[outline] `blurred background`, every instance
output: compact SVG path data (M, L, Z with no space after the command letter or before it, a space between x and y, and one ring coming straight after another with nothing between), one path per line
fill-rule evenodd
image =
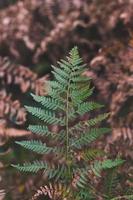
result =
M104 111L111 113L107 123L112 129L112 133L101 141L96 145L102 146L106 151L110 152L112 156L118 154L128 161L124 169L121 169L127 174L124 176L133 176L133 170L132 166L133 162L133 0L37 0L0 0L0 192L0 200L4 199L9 200L29 199L38 187L43 184L40 174L36 175L27 175L21 174L10 166L11 163L20 163L33 158L37 155L29 154L15 144L15 140L21 140L25 138L33 138L32 134L27 129L27 124L34 119L27 117L24 105L34 104L33 103L29 92L33 92L39 95L45 95L46 91L45 87L45 83L51 76L51 64L58 67L57 62L60 59L65 57L70 49L74 46L78 46L81 55L87 64L86 71L86 75L92 77L92 84L95 88L93 97L98 101L105 105Z

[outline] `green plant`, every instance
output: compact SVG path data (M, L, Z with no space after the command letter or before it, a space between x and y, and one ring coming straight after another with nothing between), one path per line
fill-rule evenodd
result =
M40 119L45 124L31 125L29 126L29 130L36 134L48 139L46 143L40 140L23 141L15 142L28 150L31 150L39 154L47 155L51 155L54 160L50 162L46 159L42 161L34 161L31 163L26 163L22 165L12 165L21 171L28 172L38 172L39 170L43 170L49 182L53 182L53 189L57 183L57 185L63 185L59 188L64 188L60 194L63 198L81 200L85 200L93 199L92 193L95 197L95 193L89 181L89 173L99 177L101 176L101 171L105 169L109 169L117 166L123 163L123 160L116 158L115 160L105 159L104 152L98 149L92 148L91 144L99 137L104 135L111 130L108 128L98 127L98 123L99 123L108 117L108 113L99 115L89 120L85 117L87 113L100 108L104 106L92 101L88 103L88 99L92 94L94 89L90 87L90 79L82 75L85 69L85 66L79 55L77 47L74 47L70 52L70 54L66 61L62 60L59 62L60 68L53 67L54 80L48 82L48 96L38 96L31 94L34 100L38 103L38 107L26 106L26 110L34 116ZM58 132L52 131L51 126L56 125L58 126ZM56 197L52 198L56 200ZM57 199L59 199L58 195Z
M128 179L123 176L123 174L120 174L118 168L119 167L115 167L115 168L110 169L106 171L107 175L105 177L104 175L104 180L102 182L102 188L103 192L104 200L111 200L128 199L126 200L131 199L129 200L133 199L133 188L131 185L130 187L125 185L122 185L122 180L123 178L126 179L124 182L128 182L126 181L130 179Z

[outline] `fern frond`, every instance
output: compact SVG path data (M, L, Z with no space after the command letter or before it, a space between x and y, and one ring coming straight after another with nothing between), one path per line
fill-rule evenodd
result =
M116 169L118 168L114 167L113 168L109 170L105 180L105 192L106 200L110 200L113 196L113 190L114 192L117 185L119 182L119 181L116 171Z
M71 195L72 196L70 187L67 186L60 183L55 183L57 184L48 183L50 184L40 187L40 188L32 198L32 200L36 200L41 197L47 196L51 199L53 200L62 199L71 199Z
M47 123L52 124L62 124L60 125L64 124L63 119L59 118L57 118L53 112L47 110L43 110L43 109L37 107L25 106L25 107L29 113L32 113L32 115L38 118Z
M93 129L89 129L91 130L87 133L82 134L80 138L77 139L73 139L72 143L71 141L71 146L78 149L82 148L83 146L88 144L94 141L98 138L106 133L107 133L111 130L108 128L91 128Z
M109 113L105 113L103 114L97 115L99 116L94 118L87 120L89 121L82 121L76 124L71 127L70 127L69 131L72 132L75 130L78 130L76 131L80 130L84 129L82 128L86 126L91 127L92 125L92 127L96 125L107 118L109 115Z
M42 161L35 161L32 163L24 163L23 165L17 164L19 165L11 165L16 168L20 171L27 172L31 172L36 173L41 170L43 170L46 177L47 175L48 179L50 179L55 178L56 182L59 178L62 178L63 179L65 175L66 172L67 174L67 169L65 165L51 166L47 163L45 161L45 163Z
M63 69L56 67L52 65L53 70L54 68L54 72L55 72L64 78L67 79L69 78L70 72L68 72Z
M125 195L133 195L133 185L129 186L129 187L126 192ZM133 181L132 182L133 184Z
M54 111L55 110L64 108L61 102L57 101L57 99L54 99L50 97L40 96L35 95L31 93L31 95L36 102L41 103L41 105L42 105L47 109L53 110Z
M41 161L35 161L32 163L24 163L23 165L17 164L19 165L13 165L12 163L12 166L16 168L20 171L25 172L31 172L36 173L40 170L49 168L47 167L49 166L45 163Z
M28 127L28 131L29 130L33 133L35 133L42 136L51 136L53 133L49 131L47 126L35 125L29 125Z
M52 150L53 152L53 148L51 147L47 147L45 143L42 143L41 141L33 140L29 140L31 141L24 140L26 141L17 141L16 143L23 147L27 149L35 152L39 154L47 154L51 152Z
M63 68L66 72L68 69L69 74L71 72L72 68L72 66L70 62L62 59L61 58L60 62L57 63L60 63L60 66L63 67Z
M91 80L89 79L91 78L85 77L73 77L72 80L74 83L85 83Z
M100 122L104 120L108 117L110 113L103 113L105 114L101 114L96 117L91 119L84 123L89 127L94 126Z
M69 62L73 65L77 65L83 62L82 58L80 58L78 50L78 48L76 45L74 48L73 47L69 53L70 57L68 58Z
M91 168L95 175L96 175L100 177L101 175L100 174L102 170L109 169L116 167L124 163L124 160L120 159L110 160L112 159L106 159L108 160L100 161L95 161L93 165L91 165Z
M56 72L54 71L52 71L53 74L55 78L55 80L64 86L66 86L67 83L69 79L67 79L62 76Z
M86 149L82 152L81 153L82 158L86 161L90 161L95 159L100 156L104 156L105 154L106 153L102 150L98 149L88 148L90 149Z
M83 59L79 57L78 50L77 53L76 51L77 55L75 53L75 56L72 52L72 55L70 51L70 57L68 57L69 62L71 63L73 67L76 67L76 69L79 69L79 67L77 67L83 63ZM74 52L76 50L75 48Z
M61 94L66 91L66 88L63 87L63 88L59 86L58 87L57 89L57 86L57 85L60 85L56 83L58 82L53 81L55 82L51 81L49 84L49 85L53 85L53 84L56 86L52 87L54 86L51 86L49 90L49 94L52 98L65 104L66 103L66 99L64 99L64 98ZM56 89L54 88L55 87L56 87Z
M46 176L50 179L55 178L55 181L58 181L58 179L63 179L65 176L67 172L67 169L65 165L63 163L62 165L58 165L57 167L46 169L44 172Z
M70 121L71 121L77 118L77 114L75 110L72 108L70 108L68 112L68 117Z
M77 70L72 70L71 75L71 77L77 77L81 75L81 73L82 75L85 70L84 67L87 65L83 64L79 66ZM77 85L76 86L77 88Z
M65 131L63 130L57 132L59 133L54 133L50 131L49 130L47 126L35 125L29 125L28 128L28 130L32 131L31 132L41 136L52 137L54 138L52 139L56 139L62 141L63 141L63 138L64 140L66 136L65 135Z
M95 198L91 191L88 187L84 188L80 188L80 189L77 196L78 196L80 200L95 200Z
M56 157L49 162L34 161L33 163L26 163L22 165L12 165L21 171L28 172L37 172L42 169L47 180L51 180L55 183L59 182L68 184L72 191L71 196L66 197L64 191L68 194L70 192L66 192L67 186L64 190L62 185L51 185L43 188L46 194L51 195L50 199L51 198L58 200L63 197L57 196L52 196L57 194L58 190L62 192L64 200L67 198L70 200L87 200L91 199L90 190L87 193L87 187L90 187L89 182L89 173L91 169L97 176L100 176L101 171L105 169L111 169L123 163L121 159L98 161L99 157L104 156L102 151L95 149L89 149L91 143L101 136L102 136L109 132L110 128L97 128L93 127L108 117L109 114L103 114L91 119L87 120L84 118L84 114L86 113L102 107L100 104L88 101L88 97L90 97L93 92L93 88L90 87L90 78L84 76L83 74L86 65L83 64L83 61L79 54L77 47L74 47L70 52L66 60L62 60L59 62L60 68L52 66L53 69L54 81L48 81L48 96L39 96L31 94L33 98L38 105L38 107L26 106L27 111L32 114L32 116L36 117L41 120L41 124L44 122L44 125L31 125L27 128L34 133L43 136L47 136L43 138L52 141L48 142L49 146L39 140L21 141L16 143L27 149L40 154L51 154L47 157L51 156ZM76 182L76 186L74 191L73 178ZM78 151L81 156L81 161L77 155ZM89 166L87 161L91 161ZM49 193L48 192L44 189L49 189Z
M72 100L74 103L75 104L79 104L85 101L88 97L92 95L94 88L89 88L88 84L82 88L79 89L77 88L74 89L72 85L72 89L73 89L71 92L71 96Z
M98 109L103 107L104 106L95 102L85 102L79 105L78 106L77 113L81 115L85 114L85 113L93 110Z
M79 188L85 188L88 182L88 174L87 170L83 169L85 170L78 170L78 174L79 174L75 179L75 185Z
M52 81L48 81L49 87L49 94L52 98L55 97L51 95L51 91L57 92L58 95L56 95L60 101L60 97L61 98L59 94L66 91L66 86L65 86L54 80Z

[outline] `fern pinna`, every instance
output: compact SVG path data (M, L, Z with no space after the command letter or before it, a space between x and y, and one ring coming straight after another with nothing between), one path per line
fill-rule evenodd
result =
M98 103L92 101L88 102L88 98L92 95L94 89L90 87L90 79L82 75L85 69L85 65L79 55L77 47L74 47L70 52L66 60L62 60L58 63L60 67L58 68L53 66L53 70L54 80L48 82L48 96L38 96L31 94L38 107L26 106L27 111L41 120L44 124L42 125L30 125L29 130L36 134L47 137L50 141L54 141L52 145L49 142L45 143L39 140L21 141L16 143L27 149L35 152L39 154L47 155L52 154L53 156L58 158L56 163L51 163L46 160L42 161L34 161L31 163L26 163L22 165L12 165L21 171L28 172L37 172L42 169L49 181L53 181L65 185L69 186L69 200L74 198L78 200L83 199L89 200L90 192L88 188L88 172L91 170L94 175L100 176L101 171L104 169L108 169L120 165L123 161L119 159L112 160L108 159L96 159L103 155L100 150L91 148L90 144L98 138L110 132L109 128L104 128L94 127L100 122L108 117L108 114L101 114L94 118L88 120L84 117L86 113L100 108L103 106ZM51 125L57 125L59 129L58 133L51 130Z

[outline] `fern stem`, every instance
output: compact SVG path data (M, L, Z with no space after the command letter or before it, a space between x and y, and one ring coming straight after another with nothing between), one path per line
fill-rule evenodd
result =
M68 160L69 145L69 117L68 119L69 111L69 97L70 83L71 79L70 77L68 84L67 92L66 97L66 160Z

